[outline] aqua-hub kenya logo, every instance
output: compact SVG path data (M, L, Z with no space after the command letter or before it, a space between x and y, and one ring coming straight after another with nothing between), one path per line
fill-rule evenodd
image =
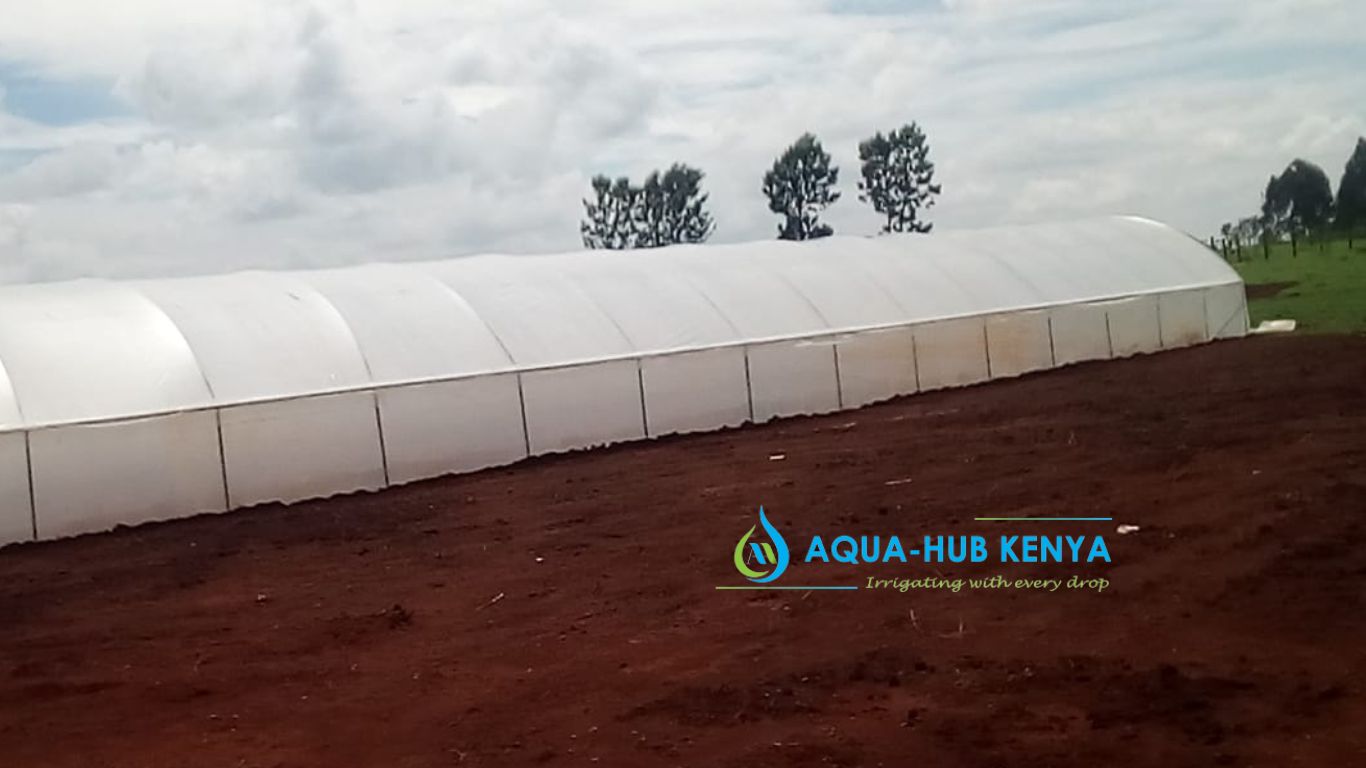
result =
M788 568L791 557L786 541L775 525L770 521L763 507L760 506L758 523L750 527L740 538L734 547L733 560L736 570L751 583L743 586L717 586L718 590L855 590L858 586L845 586L777 585L772 583L781 577ZM768 541L758 540L756 535L759 531Z
M769 522L762 505L759 509L759 524L750 528L739 540L734 551L734 563L738 571L749 580L757 584L766 584L779 578L788 567L790 557L788 548L785 541L777 529ZM751 539L760 525L769 539L767 542L752 542ZM750 563L756 564L758 568L750 567Z
M926 534L903 542L900 536L883 531L872 533L811 534L799 571L818 573L807 566L817 565L884 566L922 563L926 565L998 563L1002 565L1020 563L1064 563L1083 564L1113 562L1103 534L1077 535L1046 533L1006 533L994 538L980 534ZM733 550L733 566L750 583L715 587L721 590L851 590L880 588L888 579L867 575L865 585L779 585L774 583L788 570L792 557L786 540L761 506L758 511L758 520L737 541ZM978 523L1050 527L1056 523L1102 523L1114 520L1110 517L1064 517L1060 516L998 517L974 517ZM903 577L897 583L914 581ZM1004 575L993 578L1005 582Z

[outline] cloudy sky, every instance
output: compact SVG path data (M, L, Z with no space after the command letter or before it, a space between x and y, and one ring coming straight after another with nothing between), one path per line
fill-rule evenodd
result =
M776 225L759 192L761 174L783 147L807 129L818 134L842 166L845 197L828 215L841 234L872 234L878 222L855 197L857 141L913 119L927 129L944 193L930 219L944 229L1114 213L1140 213L1206 236L1223 221L1254 211L1265 179L1297 155L1322 164L1335 184L1355 139L1366 132L1366 4L1356 0L703 0L308 0L49 0L9 4L0 23L0 282L207 272L578 248L579 201L593 172L638 175L679 159L704 169L722 242L772 237Z

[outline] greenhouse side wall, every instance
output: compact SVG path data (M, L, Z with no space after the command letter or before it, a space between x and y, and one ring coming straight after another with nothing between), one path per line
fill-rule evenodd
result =
M381 389L378 394L384 453L390 482L396 484L457 472L468 472L517 461L529 455L521 404L520 376L515 373L502 373L458 380Z
M228 509L222 485L222 463L216 438L215 415L211 410L90 424L75 424L35 430L29 433L33 507L38 539L51 539L150 521Z
M34 539L33 518L30 497L26 443L26 434L22 432L0 433L0 545Z
M652 436L704 431L739 425L754 418L750 408L747 353L742 347L721 348L648 357L641 360L641 378L648 432ZM707 386L699 389L691 383L706 380Z
M1241 283L954 318L841 333L815 333L780 341L720 345L709 349L620 357L596 362L454 377L450 379L195 409L151 417L0 432L0 543L34 539L46 539L269 502L321 497L509 463L525 457L682 432L703 431L772 418L849 409L903 394L1009 377L1088 360L1115 358L1243 335L1247 329L1246 303Z

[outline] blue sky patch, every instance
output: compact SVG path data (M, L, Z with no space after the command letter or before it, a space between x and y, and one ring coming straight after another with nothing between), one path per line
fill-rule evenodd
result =
M130 112L127 106L113 94L112 83L92 79L72 80L55 79L36 74L21 65L0 62L0 86L3 90L4 111L12 115L43 124L56 126L71 125L106 118L127 116Z

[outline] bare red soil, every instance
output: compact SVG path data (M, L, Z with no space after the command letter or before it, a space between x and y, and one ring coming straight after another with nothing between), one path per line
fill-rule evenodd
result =
M854 412L570 455L378 493L171 523L0 551L0 764L11 766L388 766L586 765L637 766L1366 766L1366 337L1255 338L1112 363L1085 365L990 385L923 395ZM1047 532L1105 534L1113 564L793 565L782 582L864 583L868 577L1085 575L1110 579L1108 591L719 592L716 585L741 583L731 552L763 503L800 560L810 535L1040 532L1037 523L975 523L973 516L1114 516L1113 523L1051 523ZM1121 537L1118 523L1142 526Z

